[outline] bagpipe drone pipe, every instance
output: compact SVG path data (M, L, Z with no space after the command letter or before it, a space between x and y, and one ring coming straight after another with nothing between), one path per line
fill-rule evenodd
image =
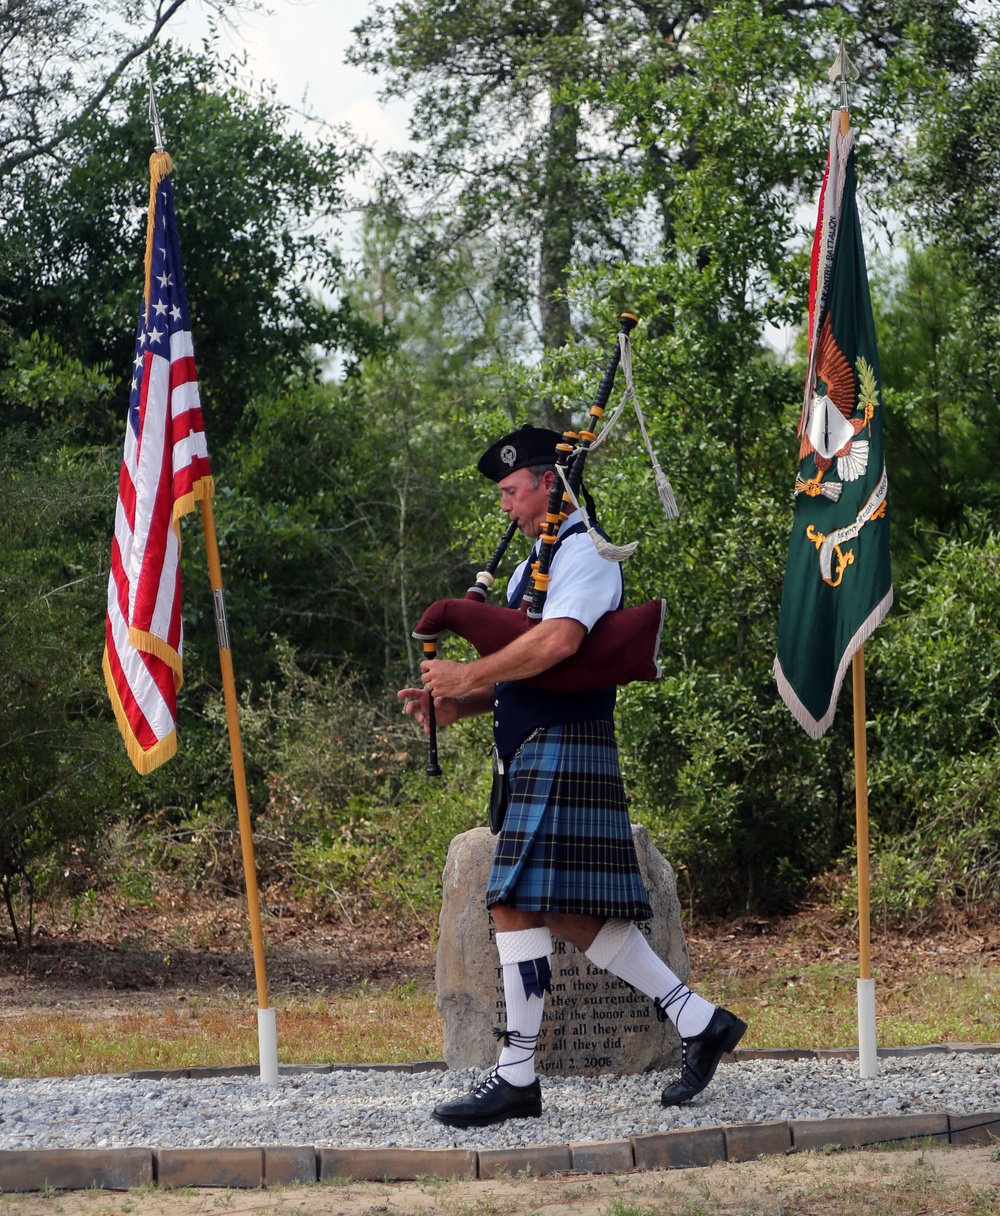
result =
M628 337L638 320L633 314L622 313L619 338L592 405L586 428L580 432L566 431L556 449L557 473L548 504L539 555L532 569L532 587L518 609L485 603L498 566L517 528L512 521L486 566L464 597L438 600L423 613L412 634L423 643L425 659L436 658L438 637L447 630L467 640L481 657L494 653L529 631L542 618L552 556L560 525L575 508L575 499L581 489L585 457L596 437L596 427L605 410ZM666 601L655 599L634 607L608 612L593 627L573 655L533 677L521 681L528 685L571 694L659 678L661 671L657 660ZM430 749L429 775L441 775L437 759L433 698L429 701L428 722Z

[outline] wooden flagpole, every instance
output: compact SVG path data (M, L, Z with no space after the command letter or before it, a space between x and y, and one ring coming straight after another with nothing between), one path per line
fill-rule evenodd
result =
M861 1078L875 1077L878 1071L876 1038L874 981L871 975L870 948L869 843L865 678L864 673L864 649L863 644L852 658L852 671L856 792L856 829L859 936L859 977L857 982L858 1008L859 1060Z
M238 814L258 1000L258 1038L261 1081L270 1084L278 1083L278 1071L275 1014L268 1006L268 994L249 805L227 620L211 494L206 494L200 501L216 624ZM156 151L162 153L165 149L152 81L149 80L149 116L153 131Z
M258 1001L258 1029L260 1076L265 1083L277 1084L278 1072L275 1012L268 1005L268 993L252 833L236 693L215 524L211 498L206 496L201 502L203 525L217 631L241 841Z
M874 981L871 975L870 950L869 836L866 713L864 668L864 648L863 644L852 658L856 803L856 834L859 937L859 974L857 982L859 1069L862 1078L874 1077L878 1073L876 1032ZM839 78L841 92L840 131L845 136L850 128L848 77L858 75L847 55L841 38L837 57L829 72L831 81Z

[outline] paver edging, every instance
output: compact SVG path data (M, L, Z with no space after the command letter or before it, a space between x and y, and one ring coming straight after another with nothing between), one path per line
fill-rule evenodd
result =
M569 1172L572 1168L572 1156L569 1143L559 1144L543 1144L493 1150L478 1150L477 1155L477 1178L484 1179L528 1174L538 1177Z
M340 1178L379 1181L415 1181L422 1177L485 1179L517 1174L612 1173L656 1169L695 1168L722 1162L737 1163L790 1152L860 1149L891 1143L929 1141L967 1146L1000 1144L1000 1111L956 1115L941 1111L910 1115L843 1117L762 1121L758 1124L718 1125L633 1135L627 1140L538 1145L506 1149L326 1147L303 1145L228 1148L0 1149L0 1193L55 1190L128 1190L153 1183L168 1189L180 1187L258 1189L271 1185L308 1184Z
M779 1156L792 1152L792 1139L790 1121L777 1119L731 1125L724 1125L725 1151L727 1162L737 1163L755 1160L765 1156Z
M692 1168L710 1165L726 1160L726 1146L723 1125L711 1125L706 1127L686 1128L660 1132L633 1134L631 1138L636 1169L659 1169Z
M909 1115L841 1116L824 1119L789 1119L793 1150L800 1151L838 1149L860 1149L880 1144L931 1141L942 1143L950 1143L949 1115L945 1112L923 1112Z
M96 1187L105 1190L128 1190L151 1184L154 1180L154 1149L146 1147L129 1147L113 1149L0 1149L0 1193L46 1190L88 1190Z
M1000 1112L981 1112L972 1114L949 1114L949 1131L952 1144L958 1146L990 1146L1000 1143Z
M634 1168L635 1162L631 1140L627 1138L607 1141L577 1141L569 1143L571 1166L572 1172L592 1174L609 1174L627 1172Z
M279 1186L316 1183L320 1176L318 1149L311 1145L272 1145L264 1147L264 1187Z
M400 1148L354 1147L338 1148L330 1146L317 1149L318 1171L317 1181L329 1181L342 1178L372 1181L414 1181L421 1177L450 1178L478 1178L478 1161L476 1150L456 1148Z
M264 1184L265 1172L263 1147L198 1147L154 1148L154 1182L163 1189L176 1189L186 1187L240 1189L260 1189Z

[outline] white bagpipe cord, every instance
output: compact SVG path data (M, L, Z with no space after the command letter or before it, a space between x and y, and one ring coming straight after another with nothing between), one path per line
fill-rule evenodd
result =
M630 342L627 334L621 333L618 337L621 354L620 364L625 378L625 389L618 404L606 420L599 434L589 446L588 452L593 452L611 432L626 405L632 401L640 429L654 472L658 496L668 519L678 518L679 512L671 485L659 462L650 440L643 415L635 393L633 380ZM613 545L598 533L589 520L586 510L570 487L566 473L562 466L557 465L557 471L561 477L566 495L581 515L591 539L600 555L608 560L622 562L632 556L638 545L638 540L622 546Z
M671 485L659 462L649 437L644 418L635 393L632 374L631 350L627 335L620 335L620 343L622 347L622 357L621 362L626 382L624 397L632 400L642 436L653 468L658 495L667 519L679 518L679 511Z
M557 464L556 469L562 480L565 494L569 499L576 510L580 513L590 538L601 557L607 560L622 563L632 556L638 545L638 541L630 542L622 546L616 546L599 534L590 521L585 508L571 488L564 468Z

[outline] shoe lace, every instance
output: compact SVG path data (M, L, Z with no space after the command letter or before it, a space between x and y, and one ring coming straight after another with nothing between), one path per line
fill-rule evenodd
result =
M668 1011L672 1005L680 1003L674 1021L675 1025L692 993L689 987L680 981L666 996L654 1001L658 1020L662 1022L668 1020ZM680 1040L682 1056L681 1060L680 1073L682 1080L686 1076L688 1068L688 1046L689 1040L681 1035Z
M539 1034L531 1035L526 1035L515 1030L503 1029L495 1026L492 1031L494 1038L503 1042L504 1046L527 1050L533 1053L537 1046Z
M497 1064L479 1083L472 1092L472 1096L477 1098L484 1096L492 1091L501 1080Z

